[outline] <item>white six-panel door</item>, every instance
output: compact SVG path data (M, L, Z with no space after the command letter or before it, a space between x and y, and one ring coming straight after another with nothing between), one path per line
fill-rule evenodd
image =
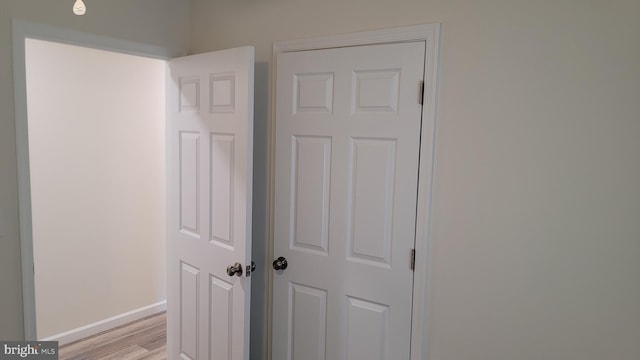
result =
M168 205L168 311L167 358L171 360L183 359L249 360L249 330L250 282L246 266L251 264L251 229L254 48L246 47L184 57L170 61L167 87ZM226 269L237 262L242 265L242 276L228 276Z
M415 239L416 207L421 121L420 86L424 74L425 42L415 42L284 53L279 54L277 61L276 150L274 255L288 260L287 270L275 271L273 294L273 339L272 354L274 360L409 360L410 349L413 277L410 258Z

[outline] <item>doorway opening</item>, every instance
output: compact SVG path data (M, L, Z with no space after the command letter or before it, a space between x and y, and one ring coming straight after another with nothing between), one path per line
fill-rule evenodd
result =
M34 39L25 39L25 51L28 121L29 159L37 339L58 340L63 344L148 315L166 309L165 162L165 61L161 60Z
M90 49L98 49L117 54L138 55L147 58L166 60L183 55L185 51L92 34L14 19L12 26L13 62L17 164L18 170L21 256L22 270L17 276L21 276L23 293L24 329L24 339L29 340L43 339L36 334L36 308L34 251L32 234L31 181L29 152L29 125L27 99L27 76L26 72L27 62L27 41L33 39L80 46ZM131 320L130 312L90 324L86 327L76 328L76 333L62 333L66 337L60 344L78 339L91 334L91 331L82 333L91 327L95 331L105 330L112 326ZM60 92L67 81L62 81L51 93ZM151 306L141 310L154 312L158 308ZM57 259L57 261L64 262L65 258ZM91 84L97 88L101 84ZM76 269L79 273L85 269ZM81 254L86 257L92 254ZM75 171L83 171L81 167Z

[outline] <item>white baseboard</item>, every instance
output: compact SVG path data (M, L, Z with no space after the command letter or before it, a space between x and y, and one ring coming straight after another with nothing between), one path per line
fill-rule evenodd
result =
M102 320L97 322L74 329L42 339L42 341L58 341L60 346L88 337L130 322L138 320L143 318L166 310L166 300L143 307Z

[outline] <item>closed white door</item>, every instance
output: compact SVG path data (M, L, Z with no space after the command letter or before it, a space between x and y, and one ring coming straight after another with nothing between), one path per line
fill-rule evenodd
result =
M424 42L413 42L285 53L278 55L277 63L275 238L274 254L287 260L286 270L274 270L273 309L273 360L290 360L396 360L409 359L410 352L413 276L411 255L415 239L416 204L421 120L420 89L424 68L425 46Z
M167 110L168 180L168 309L167 358L173 360L180 359L249 360L249 350L250 267L251 259L251 231L254 51L252 46L184 57L169 62ZM238 262L239 267L227 269Z

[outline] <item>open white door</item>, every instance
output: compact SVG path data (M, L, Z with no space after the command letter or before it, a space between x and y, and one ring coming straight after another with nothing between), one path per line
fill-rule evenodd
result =
M184 359L249 360L249 320L250 296L253 113L254 49L249 46L174 59L169 64L167 95L168 199L168 305L167 360ZM228 275L228 266L240 263L237 274Z

